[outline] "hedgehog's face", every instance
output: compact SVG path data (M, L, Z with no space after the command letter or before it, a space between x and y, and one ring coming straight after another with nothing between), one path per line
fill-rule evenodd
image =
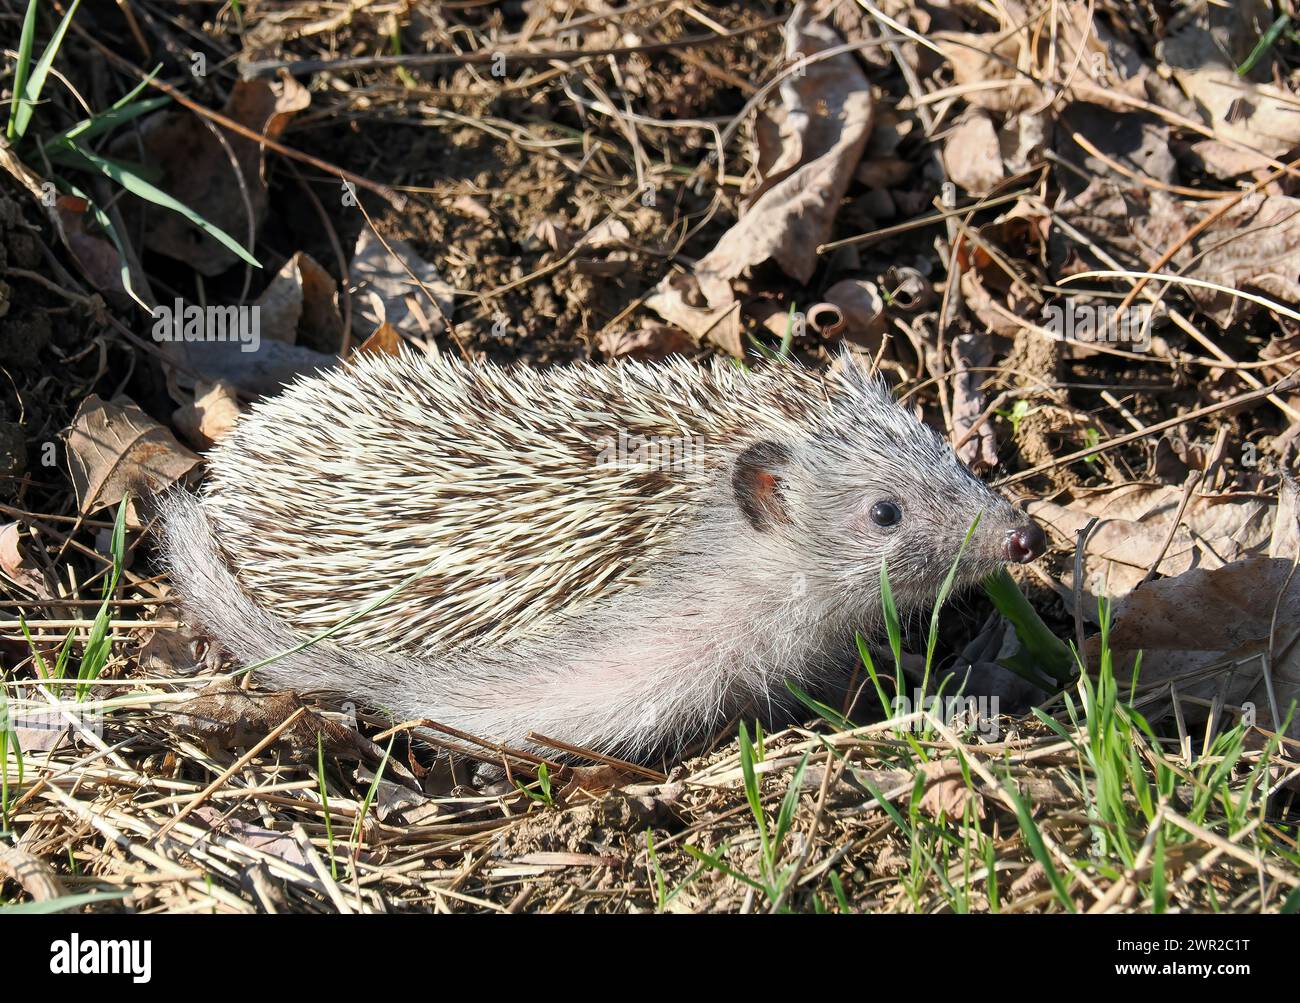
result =
M754 442L741 453L734 467L732 486L741 513L757 533L781 535L790 541L789 552L808 565L795 571L822 585L824 597L874 606L883 562L898 604L909 606L933 601L959 553L958 585L973 584L1008 562L1027 563L1042 553L1046 542L1041 529L973 476L943 441L891 401L886 421L876 420L852 437L824 432L803 443Z

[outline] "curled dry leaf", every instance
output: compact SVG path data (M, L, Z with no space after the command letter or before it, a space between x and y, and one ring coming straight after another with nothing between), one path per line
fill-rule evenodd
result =
M972 428L987 406L984 394L980 388L985 379L983 372L992 363L992 352L988 337L983 334L965 333L954 337L951 350L954 366L953 395L952 402L954 442L965 439L958 451L960 458L978 474L993 469L998 463L998 446L996 432L992 423L985 421L967 437L967 432Z
M786 77L780 86L781 107L772 113L780 120L760 127L760 182L744 215L695 266L693 275L705 302L691 305L679 277L662 282L645 305L698 338L706 338L739 356L739 331L721 325L735 299L731 282L770 259L787 274L806 283L817 265L817 246L828 239L834 219L870 133L873 104L867 79L850 53L806 65L803 71ZM840 44L839 38L827 24L809 20L807 10L799 6L786 26L786 56L792 62Z
M927 785L918 807L933 818L938 818L941 814L950 819L963 818L968 804L973 804L976 816L982 818L985 813L982 799L976 797L960 777L946 777Z
M148 629L136 655L141 674L148 676L191 676L204 671L215 672L220 670L219 652L202 634L185 625L169 629ZM174 605L166 604L155 609L155 619L172 620L185 624L181 610Z
M22 542L22 529L20 523L12 522L0 526L0 574L25 593L40 599L50 599L54 597L38 567L23 551Z
M110 147L115 156L147 163L163 172L160 187L207 221L246 244L251 224L255 236L267 212L268 189L264 177L264 150L259 143L212 125L187 109L160 111L142 121L138 132L123 136ZM228 249L175 213L134 199L128 205L145 219L145 245L150 249L191 265L204 275L215 276L240 260ZM279 80L237 80L222 113L257 133L275 139L283 132L293 114L309 106L309 91L287 74Z
M565 773L566 782L559 793L559 801L568 802L582 792L593 794L611 790L626 785L633 776L607 764L598 764L591 766L572 766Z
M354 286L353 334L363 340L385 322L406 336L429 336L441 333L444 326L442 316L451 317L454 291L450 285L442 280L434 266L424 260L404 241L385 237L384 242L370 229L366 227L359 236L349 270ZM438 307L429 301L430 294L436 300Z
M255 303L260 312L261 337L292 344L299 342L318 351L336 352L342 348L342 319L339 313L337 284L327 271L308 254L299 250L284 264Z
M277 857L297 866L307 866L308 862L302 848L292 835L249 823L213 805L206 804L198 806L190 816L199 819L213 832L227 835L238 843L266 854Z
M1300 198L1252 193L1181 247L1163 271L1238 289L1248 289L1264 294L1285 305L1293 305L1300 297ZM1203 201L1188 203L1161 192L1127 192L1107 182L1095 179L1081 194L1061 205L1059 212L1071 224L1109 247L1124 266L1145 271L1153 258L1178 241L1209 211ZM1180 289L1220 326L1227 328L1258 310L1258 305L1230 294L1187 286Z
M74 419L66 441L70 472L81 513L86 516L105 507L117 505L129 490L136 496L159 493L184 478L200 464L200 457L179 443L170 431L152 419L126 397L106 402L96 395L90 395L82 403ZM141 522L133 501L127 514L130 525L139 527Z
M946 54L957 86L977 85L962 95L968 105L996 112L1019 111L1041 102L1042 95L1028 73L1029 59L1024 47L1023 32L1006 33L992 45L995 35L963 32L936 32L932 38ZM1004 86L988 86L999 81Z
M1188 157L1192 167L1224 180L1231 180L1244 175L1263 175L1271 169L1269 159L1262 154L1241 150L1216 140L1205 139L1191 144L1188 151Z
M200 383L196 385L193 400L174 411L172 419L175 426L193 447L200 450L210 449L232 429L242 413L242 408L234 388L225 382L218 381L214 383Z
M399 334L390 324L384 323L368 337L357 347L356 352L363 353L382 354L394 356L400 355L402 342Z
M375 787L375 795L371 808L375 818L382 822L399 820L395 816L403 816L400 820L411 821L406 813L414 809L420 809L430 803L431 799L418 790L406 785L397 783L387 777L387 767ZM364 766L358 766L354 772L354 778L363 790L368 790L375 781L376 775L374 771Z
M1267 553L1269 557L1288 559L1300 559L1300 484L1289 474L1284 473L1272 532Z
M1178 182L1178 168L1170 147L1170 129L1162 120L1153 114L1131 109L1117 111L1093 102L1077 101L1068 105L1061 113L1055 135L1055 151L1068 162L1082 166L1088 175L1110 177L1122 183L1126 179L1108 161L1118 164L1132 175L1144 176L1171 185ZM1085 187L1087 180L1073 170L1057 167L1057 177L1066 193L1075 194ZM1103 153L1106 159L1096 156L1094 149Z
M698 284L693 276L675 271L664 278L646 300L645 305L670 323L688 333L696 342L713 344L735 357L741 357L744 352L739 302L734 300L714 309L705 303Z
M1043 160L1044 150L1050 147L1055 134L1054 119L1047 114L1030 110L1009 117L997 134L1004 164L1009 171L1015 174L1028 172Z
M69 249L89 283L117 307L126 309L130 299L123 282L123 259L113 244L105 238L87 232L86 227L88 206L84 199L68 195L58 195L55 209L62 222L62 228Z
M874 282L860 279L845 279L830 287L824 295L824 300L838 308L844 319L844 336L850 340L873 351L878 350L887 325L884 300Z

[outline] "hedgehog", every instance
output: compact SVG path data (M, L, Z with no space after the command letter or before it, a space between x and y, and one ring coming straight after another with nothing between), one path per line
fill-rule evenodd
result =
M259 663L260 678L297 691L341 693L402 720L426 719L513 747L536 748L534 734L605 754L637 758L689 743L737 711L842 673L856 634L880 631L882 565L900 610L931 604L960 552L957 583L970 585L1009 562L1028 563L1045 548L1043 530L971 474L939 435L893 400L887 385L851 353L823 373L789 361L749 369L729 361L578 364L541 369L405 355L365 355L298 381L252 407L209 455L209 474L199 496L177 490L160 498L161 551L184 616L241 664Z

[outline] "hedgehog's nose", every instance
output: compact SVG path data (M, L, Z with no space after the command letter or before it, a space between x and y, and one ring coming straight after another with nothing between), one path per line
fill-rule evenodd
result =
M1025 564L1034 560L1042 554L1046 547L1046 538L1042 529L1035 522L1030 522L1023 526L1009 531L1005 537L1004 552L1007 560L1014 563Z

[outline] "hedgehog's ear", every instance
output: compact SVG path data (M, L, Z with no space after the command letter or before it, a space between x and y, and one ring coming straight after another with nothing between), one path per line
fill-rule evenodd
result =
M733 492L739 509L756 530L767 531L779 524L787 524L792 521L783 487L785 470L792 458L788 447L770 440L761 440L746 447L736 459L731 480Z

